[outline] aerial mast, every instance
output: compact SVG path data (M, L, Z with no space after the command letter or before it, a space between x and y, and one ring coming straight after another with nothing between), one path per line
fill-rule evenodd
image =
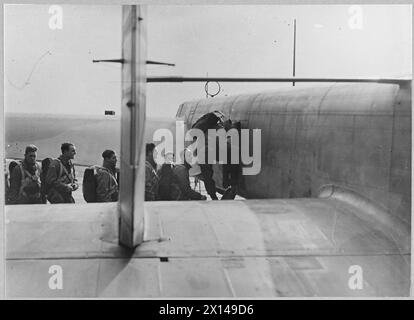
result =
M296 53L296 19L294 19L294 33L293 50L293 79L295 76L295 65L296 63L295 59ZM294 82L293 80L292 85L295 86L295 81Z

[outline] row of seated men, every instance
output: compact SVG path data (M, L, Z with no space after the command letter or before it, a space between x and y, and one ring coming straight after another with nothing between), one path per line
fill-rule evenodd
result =
M165 157L166 162L157 170L157 165L154 159L154 153L155 145L149 142L146 146L145 179L145 201L174 200L206 200L206 196L203 195L191 188L189 174L191 166L185 159L183 164L174 164L173 154L167 154Z
M78 189L79 185L76 176L75 168L72 162L76 154L76 147L71 143L63 143L61 146L61 154L57 159L47 158L43 160L41 166L37 161L37 153L38 149L35 145L30 145L25 148L24 159L19 163L12 161L9 166L9 178L6 177L6 204L44 204L48 202L53 203L75 203L72 193ZM85 193L93 193L94 202L110 202L118 200L119 187L118 176L116 167L117 159L115 152L112 150L106 150L102 153L103 161L102 166L94 166L96 173L93 178L93 184L92 191L85 188L88 184L84 177L84 187L83 192L86 200Z
M25 148L24 160L20 163L12 162L9 167L10 179L6 179L6 204L27 204L54 203L75 203L72 193L79 188L76 176L75 168L72 162L76 154L76 147L71 143L62 143L61 148L61 154L57 159L47 158L43 160L40 167L36 160L38 148L32 144ZM206 197L192 189L190 185L189 172L191 165L186 161L182 164L173 164L173 161L168 161L158 170L153 157L155 146L152 142L146 145L145 201L164 200L206 200ZM112 202L118 200L119 190L119 172L116 168L117 158L114 150L106 150L102 153L103 161L102 166L94 166L85 170L83 182L83 197L88 202ZM223 116L220 112L216 111L203 115L193 126L205 132L212 128L224 128L229 129L241 123L232 124L230 120L223 122ZM223 165L223 187L230 186L222 199L234 199L237 192L238 178L240 174L240 165ZM212 200L217 200L215 184L213 177L212 164L200 164L200 175L205 184L206 190Z
M62 153L57 159L45 158L40 166L37 160L37 147L33 145L26 146L23 160L19 163L12 161L9 166L9 180L6 176L6 204L44 204L48 202L53 203L75 203L72 193L78 189L79 185L76 176L75 168L72 162L76 154L76 147L71 143L62 143L61 148ZM166 163L157 171L153 155L155 144L147 144L146 166L145 201L160 200L205 200L206 197L191 189L189 177L190 166L187 162L182 165L174 165L170 162ZM103 161L102 166L93 166L93 186L90 185L87 172L90 168L85 170L83 182L83 194L86 202L112 202L118 200L119 190L119 171L116 167L117 159L114 150L106 150L102 153Z

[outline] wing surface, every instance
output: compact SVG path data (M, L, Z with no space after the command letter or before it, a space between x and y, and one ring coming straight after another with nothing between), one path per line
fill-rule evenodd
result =
M7 246L7 260L6 287L8 297L224 297L375 296L408 296L410 287L410 238L406 230L397 229L399 224L386 224L380 219L337 199L274 199L260 200L188 202L145 202L145 229L144 242L133 252L118 246L118 218L115 204L6 206ZM63 290L50 290L47 283L52 275L47 272L52 265L61 265L64 276ZM351 278L358 268L363 272L363 289L352 289Z

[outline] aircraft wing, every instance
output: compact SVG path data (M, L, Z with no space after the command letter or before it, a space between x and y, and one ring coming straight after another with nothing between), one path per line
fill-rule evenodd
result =
M145 202L145 227L144 242L133 251L118 246L118 229L117 204L6 206L7 245L6 276L7 297L223 297L378 296L408 296L410 288L410 248L409 233L393 229L393 224L385 224L374 216L367 215L359 209L337 199L286 199L231 201ZM50 277L49 268L54 265L61 266L63 275L63 289L51 290L48 285Z

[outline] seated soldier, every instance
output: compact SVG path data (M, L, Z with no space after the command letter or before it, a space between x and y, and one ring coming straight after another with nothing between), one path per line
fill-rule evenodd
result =
M165 163L163 164L158 172L159 179L159 200L180 200L181 193L178 180L173 171L175 166L174 161L174 154L170 152L165 154Z
M105 150L102 154L103 159L103 163L102 167L96 167L96 182L97 186L96 191L96 202L114 202L118 201L119 188L118 183L116 177L116 168L117 158L115 152L112 150Z
M24 160L19 164L15 166L11 173L10 180L10 186L8 203L13 204L38 204L43 203L40 190L41 184L40 178L41 168L36 162L37 152L37 147L33 145L30 145L25 148Z
M191 165L187 161L185 157L185 150L182 155L184 163L182 164L176 164L173 169L173 173L177 178L178 184L180 188L181 194L178 200L207 200L206 196L202 195L198 192L192 189L190 185L189 172ZM190 154L190 151L186 152Z
M56 159L52 159L48 168L45 179L47 187L47 198L50 203L76 203L72 196L72 192L77 190L79 186L76 178L74 166L71 160L73 160L76 153L76 147L71 143L62 143L61 148L62 154Z
M146 143L146 150L145 173L145 201L153 201L158 200L159 196L158 195L158 187L159 179L158 175L156 171L156 165L153 154L155 149L154 143Z

